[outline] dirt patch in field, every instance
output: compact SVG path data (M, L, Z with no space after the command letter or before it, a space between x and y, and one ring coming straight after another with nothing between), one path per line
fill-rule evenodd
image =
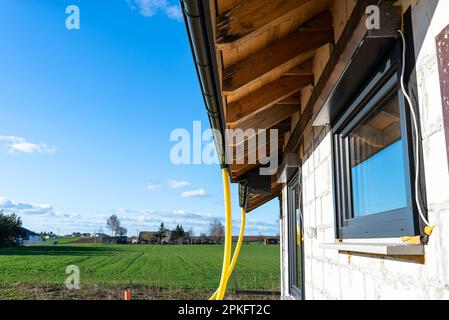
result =
M63 286L51 284L41 284L37 285L17 283L13 285L0 284L0 300L123 300L125 288L105 285L106 286L88 285L83 286L78 290L69 290ZM207 300L212 293L201 290L174 288L159 288L147 286L136 286L131 289L133 300ZM227 296L227 300L278 300L280 296L272 295L237 295L230 292Z

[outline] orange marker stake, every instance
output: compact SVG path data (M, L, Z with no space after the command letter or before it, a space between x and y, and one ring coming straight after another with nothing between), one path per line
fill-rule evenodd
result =
M126 291L125 289L124 296L124 300L128 301L132 300L131 297L132 297L131 294L131 290L127 289Z

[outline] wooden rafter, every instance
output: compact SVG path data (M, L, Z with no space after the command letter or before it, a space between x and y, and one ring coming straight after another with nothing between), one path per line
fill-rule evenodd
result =
M277 104L281 105L288 104L297 104L299 103L301 98L301 94L298 92L299 93L294 93L294 94L278 102Z
M267 135L266 141L260 141L255 145L251 146L251 147L247 144L244 145L240 144L241 149L243 146L244 153L243 157L238 157L237 152L237 146L233 146L232 149L233 150L235 159L233 164L244 164L248 163L253 159L257 158L257 155L261 153L265 153L272 147L274 143L282 142L283 136L277 139L271 138Z
M259 130L266 130L292 116L292 115L300 110L300 104L286 105L277 105L277 104L256 113L250 117L234 126L229 126L232 128L236 128L240 129L244 131L252 129Z
M244 147L244 153L228 166L234 182L250 171L259 168L261 164L257 160L259 152L267 153L276 142L279 154L284 153L286 133L296 131L296 135L311 121L312 113L308 110L298 118L295 114L301 111L301 89L311 84L316 86L313 59L317 49L334 40L332 17L330 11L335 0L219 0L217 14L214 21L215 48L218 53L221 91L225 109L225 124L227 128L233 128L242 130L255 129L254 134L246 136L239 144L230 146L235 153L237 147ZM274 198L281 190L282 186L272 179L271 195L249 193L247 209L251 211ZM259 140L258 129L278 129L279 137L275 140L267 133L268 142L258 143L255 149L248 149L248 141ZM297 130L293 130L292 123L296 123ZM249 163L250 159L256 159L255 163Z
M266 32L275 26L281 24L283 21L291 19L299 14L302 19L306 18L305 12L310 13L319 14L322 8L329 8L332 0L292 0L284 1L262 0L248 0L217 17L217 44L223 48L235 47L248 40ZM303 24L306 21L298 21Z
M300 90L308 85L313 83L313 76L285 76L265 86L243 98L227 106L227 116L226 121L231 127L235 127L237 123L242 121L265 109L269 108L295 93L299 92Z
M281 137L287 133L291 130L291 123L290 119L287 119L269 128L269 130L277 130L278 132L278 137ZM230 147L235 148L243 144L245 145L245 153L248 153L247 145L248 147L249 143L249 140L252 144L255 141L251 141L251 139L257 139L256 142L261 140L261 134L251 136L247 136L244 140L237 143L230 141ZM269 135L267 132L266 136L266 140L270 140Z
M276 71L284 73L287 72L296 66L308 60L316 49L333 40L332 18L331 13L327 11L303 25L300 29L277 42L265 48L244 60L224 70L223 79L223 94L228 95L234 94L239 90L250 85L263 76Z
M233 179L237 178L246 172L259 166L260 165L256 160L256 164L252 163L252 165L249 160L256 158L257 159L256 155L262 152L265 154L271 150L272 145L270 144L276 142L278 145L278 152L281 152L284 144L284 138L285 134L291 130L291 119L286 119L280 123L269 129L272 130L278 130L278 139L276 140L270 135L269 131L266 133L265 140L263 140L260 134L256 136L248 137L242 142L237 145L231 145L232 149L236 158L232 166L231 165L231 170L233 173ZM237 158L237 147L242 147L243 145L244 151L244 158ZM250 144L257 146L253 151L249 149Z
M286 76L312 76L314 75L313 70L313 59L311 59L291 69L284 74Z
M260 155L267 156L267 157L273 155L270 153L271 144L269 143L261 147L245 156L245 162L240 164L238 163L231 166L231 170L234 178L237 178L243 175L249 171L260 166ZM277 154L281 154L284 140L283 138L278 141L278 147L276 150ZM253 159L253 157L257 161L248 161L248 159Z

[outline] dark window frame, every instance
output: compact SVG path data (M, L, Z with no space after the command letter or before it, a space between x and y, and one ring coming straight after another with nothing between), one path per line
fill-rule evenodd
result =
M384 238L395 238L405 236L419 235L419 221L414 199L414 186L413 182L414 172L412 131L409 111L400 87L401 67L401 45L397 42L370 78L362 86L348 107L332 126L333 140L332 146L333 162L334 205L336 214L336 238L341 239ZM359 217L353 217L353 210L350 161L348 142L348 134L374 110L390 99L397 94L400 114L401 137L403 141L403 153L405 176L406 200L407 204L405 208Z
M298 279L298 271L297 246L297 220L295 209L295 204L298 196L298 199L300 206L299 210L302 210L300 194L296 194L296 188L301 188L299 176L299 172L297 172L287 184L287 210L288 242L288 270L289 294L294 297L300 299L304 299L305 295L304 290L304 248L302 239L301 241L301 245L300 249L302 253L301 266L301 279ZM300 240L303 236L302 233L303 229L301 224L300 233ZM303 288L298 288L297 284L300 280Z

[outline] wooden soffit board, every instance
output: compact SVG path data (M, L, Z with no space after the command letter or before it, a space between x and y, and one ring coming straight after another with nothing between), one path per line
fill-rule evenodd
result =
M313 83L313 76L284 76L257 90L245 97L233 103L228 104L226 122L232 127L238 126L238 123L246 120L254 116L255 113L261 112L266 109L268 109L296 93L297 93L303 88ZM299 100L295 103L299 105Z
M257 52L271 44L285 37L297 29L306 22L327 10L331 8L334 0L290 0L286 1L274 0L248 0L242 1L233 7L227 7L225 12L219 10L219 14L217 18L217 46L222 52L224 68L227 68ZM223 1L218 0L219 6Z
M311 59L316 49L333 40L332 17L328 11L308 22L296 31L276 42L266 47L245 59L224 70L222 82L222 91L225 96L241 95L245 90L259 82L266 84L278 78L296 66Z

